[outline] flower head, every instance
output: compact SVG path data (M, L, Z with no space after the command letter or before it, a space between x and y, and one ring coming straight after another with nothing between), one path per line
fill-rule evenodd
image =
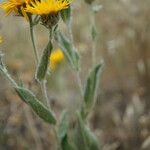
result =
M44 26L50 29L57 24L59 20L59 16L58 14L61 10L66 9L69 7L70 1L68 0L35 0L31 2L31 3L26 6L25 11L26 12L37 15L40 15L41 17L41 21Z
M14 12L18 15L24 16L27 20L28 18L27 14L24 10L24 8L25 8L27 4L29 4L31 0L8 0L6 1L1 4L0 3L0 8L2 8L6 13L6 15L8 15L13 12Z
M50 57L50 62L49 67L51 70L55 70L58 65L64 60L64 55L62 51L63 50L57 49L54 51L53 51Z
M30 14L45 15L53 14L57 13L62 10L68 8L68 7L70 3L68 0L42 0L38 1L40 0L36 0L30 3L32 4L30 5L31 4L27 5L27 6L25 10L27 12L32 13Z

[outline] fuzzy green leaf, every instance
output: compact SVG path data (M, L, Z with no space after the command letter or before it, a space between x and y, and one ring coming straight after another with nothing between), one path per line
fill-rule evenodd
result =
M100 148L98 147L100 147L96 136L95 136L93 132L91 132L91 130L87 127L85 127L84 133L85 131L84 135L85 134L86 141L89 148L89 150L99 150Z
M74 149L73 145L70 144L68 138L67 134L62 140L61 143L61 149L64 150L75 150L75 147Z
M15 87L15 89L20 98L31 107L36 114L45 121L51 124L56 124L56 120L54 114L46 107L40 102L32 92L25 88L21 87Z
M39 81L45 80L44 79L46 75L49 63L49 58L53 47L51 41L49 41L46 47L43 52L42 56L38 65L38 66L36 74L36 79Z
M66 36L61 33L62 32L57 31L55 34L55 38L59 44L60 46L60 47L64 53L66 57L70 63L73 68L77 70L79 69L80 59L78 52L74 49L73 45Z
M71 56L72 58L73 49L72 51L72 46L70 42L65 36L60 33L62 32L57 31L56 34L56 38L59 44L61 49L62 49L68 60L72 63Z
M61 144L61 149L64 150L74 150L72 145L68 139L68 135L67 134L69 126L68 115L68 114L66 111L62 113L61 120L60 121L58 133L60 142Z
M60 141L62 141L63 138L67 135L67 131L69 126L68 116L67 112L63 112L61 118L59 126L59 133L58 131Z
M77 149L86 150L99 150L100 148L99 149L99 144L95 135L91 132L89 128L85 126L83 121L82 118L78 112L77 117L78 117L77 120L78 118L77 123L77 127L75 133L75 144L77 148Z
M61 17L64 22L64 23L69 24L71 17L71 6L68 7L68 8L61 11L60 13Z
M97 86L98 85L99 73L102 68L103 65L102 64L98 64L97 66L93 68L93 69L90 73L87 79L86 85L84 93L84 104L82 112L83 118L85 118L95 103L95 98Z

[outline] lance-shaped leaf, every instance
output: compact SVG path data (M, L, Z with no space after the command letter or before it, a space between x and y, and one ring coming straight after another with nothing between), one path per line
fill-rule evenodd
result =
M68 38L61 33L62 32L56 31L55 34L55 38L59 44L60 47L64 53L66 57L70 63L73 68L77 70L79 70L80 58L79 54L76 49L75 49L73 45Z
M19 87L15 87L15 89L17 93L23 101L29 105L37 115L45 121L51 124L56 124L56 120L54 114L46 107L40 102L32 92L25 88L21 87L17 86Z
M64 150L76 150L73 145L72 145L68 139L68 136L67 135L62 139L61 144L61 149Z
M32 92L25 88L24 88L22 83L18 83L20 84L18 86L16 82L15 82L7 71L5 64L4 64L2 59L2 55L0 52L0 72L2 72L5 76L13 85L17 93L23 101L29 105L34 111L37 115L45 121L52 124L56 124L56 120L54 114L46 107L40 102Z
M68 139L68 135L67 134L69 126L68 114L65 110L65 112L63 112L61 118L59 126L58 134L61 145L61 149L64 150L74 150L73 146L72 145Z
M62 113L60 122L59 127L59 133L58 131L60 141L67 135L67 131L69 127L68 115L66 111Z
M45 49L44 50L39 63L37 68L36 77L37 80L40 81L44 80L46 75L49 63L49 58L53 47L51 41L49 41Z
M87 79L87 80L84 93L84 100L82 112L82 117L85 118L88 114L91 109L95 103L95 99L96 91L97 88L100 70L101 70L103 65L102 64L98 64L90 73Z
M77 114L77 125L74 137L76 147L78 147L75 149L88 150L99 150L100 148L99 149L99 144L96 137L87 126L85 126L81 116L78 112Z
M55 38L58 42L59 44L61 49L62 49L68 60L69 61L72 63L71 56L72 58L73 52L71 43L64 35L63 36L61 32L57 31L55 33Z
M60 13L61 17L64 22L65 23L69 25L71 17L71 6L68 7L68 8L61 11Z

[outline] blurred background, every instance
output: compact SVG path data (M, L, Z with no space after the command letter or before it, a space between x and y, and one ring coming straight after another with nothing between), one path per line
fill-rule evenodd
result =
M96 15L96 22L99 34L97 42L97 49L96 62L104 60L105 66L100 81L100 85L98 92L97 103L90 117L90 126L97 136L102 146L102 150L150 150L150 0L97 0L97 2L103 5L103 9ZM46 150L44 149L54 150L55 139L50 125L42 122L19 98L7 80L0 76L0 150ZM5 17L4 13L0 10L0 34L3 38L3 44L0 45L0 49L5 55L5 61L10 72L17 81L22 80L27 87L31 89L40 97L38 85L34 80L35 66L29 31L29 26L25 19L13 16ZM72 125L74 120L74 113L80 102L78 100L80 96L76 79L67 62L64 60L51 74L48 78L48 91L53 109L56 113L58 118L64 109L69 109ZM81 78L84 85L91 64L91 54L90 19L89 7L83 1L75 0L73 6L73 31L75 43L82 56L81 67ZM40 55L48 40L47 30L42 25L38 25L35 30L37 46ZM67 34L67 30L64 24L60 21L60 29ZM55 44L56 49L60 47Z

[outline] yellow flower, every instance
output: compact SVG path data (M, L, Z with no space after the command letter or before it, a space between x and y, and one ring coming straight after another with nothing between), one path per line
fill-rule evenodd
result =
M3 41L3 39L0 35L0 45Z
M32 4L30 5L31 4L27 5L26 9L25 7L25 11L31 13L31 14L44 15L54 14L57 13L62 10L68 8L68 7L70 3L70 1L68 0L42 0L38 1L40 0L36 0L30 3Z
M50 57L50 62L49 67L51 70L55 70L58 65L64 60L64 55L62 51L63 50L57 49L54 51L53 51Z
M24 11L24 7L25 8L27 4L29 4L31 0L8 0L6 1L1 4L0 3L0 8L2 8L6 13L6 15L8 15L13 12L14 12L18 15L22 15L23 16L27 19L28 19L27 13Z

